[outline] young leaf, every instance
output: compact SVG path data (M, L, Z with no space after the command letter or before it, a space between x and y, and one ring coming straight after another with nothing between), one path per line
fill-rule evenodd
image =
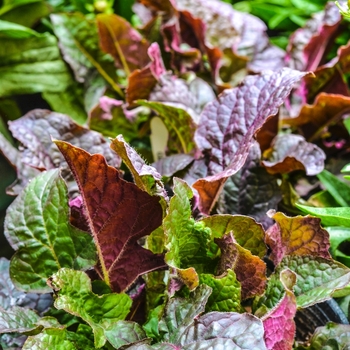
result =
M156 196L151 196L132 183L128 183L120 178L118 170L107 165L105 158L101 155L92 155L81 149L62 141L55 141L70 167L78 184L86 210L87 219L97 247L100 267L97 267L105 282L115 291L120 292L128 288L138 276L153 270L165 267L163 256L159 254L157 255L139 245L138 240L147 235L161 225L163 212L160 202L160 198Z
M350 187L333 174L326 170L323 170L318 176L319 179L326 188L341 207L350 207Z
M262 163L270 174L287 173L297 170L305 170L306 174L310 176L318 174L324 169L324 163L326 156L322 149L315 145L306 141L301 135L285 134L283 135L277 135L273 141L270 148L264 152L264 157L265 159Z
M66 268L62 268L50 278L48 283L57 294L54 306L58 309L63 309L72 314L77 315L90 325L94 332L95 344L97 348L102 347L106 341L106 332L112 328L116 322L125 318L129 312L132 302L131 298L124 293L120 294L112 293L99 296L92 292L91 281L84 272L71 270Z
M195 137L196 142L201 151L209 156L209 176L199 180L192 186L198 190L200 197L200 208L202 212L209 213L213 207L222 188L227 178L233 175L244 165L255 134L270 116L276 114L280 105L289 94L294 84L307 74L285 68L277 72L267 71L259 76L248 76L242 85L234 89L228 90L221 94L219 100L208 104L202 113L199 125Z
M187 111L181 108L177 108L163 103L155 102L142 101L138 101L138 104L148 107L156 111L162 119L168 130L170 134L168 143L171 150L175 150L179 153L189 153L195 148L194 137L195 128L195 124L191 116L187 112Z
M166 236L166 247L168 251L165 257L168 265L177 269L177 273L181 276L181 278L192 291L198 284L198 277L195 268L199 272L205 272L209 265L213 265L212 261L208 256L208 245L210 238L210 230L201 222L196 223L191 216L191 209L190 200L193 195L191 188L182 180L174 177L174 196L171 198L168 213L163 222L164 231Z
M302 205L295 202L296 207L302 211L317 217L321 219L322 225L327 226L339 226L350 227L350 207L323 208L318 208Z
M216 276L209 274L199 274L199 280L201 284L203 283L207 285L212 288L212 292L209 298L205 308L206 312L212 311L233 312L241 312L242 308L240 303L241 301L241 286L240 282L236 279L236 275L232 269L228 269L226 273L220 276Z
M281 272L281 280L285 289L285 295L277 307L272 310L263 317L264 331L264 337L266 345L269 350L288 349L292 348L294 341L296 326L295 327L294 317L296 313L296 299L292 291L296 281L296 277L294 273L289 270L285 270Z
M296 255L300 256L309 255L326 258L330 258L330 255L328 251L330 246L329 241L329 233L320 226L320 219L309 216L301 217L303 216L289 217L280 212L276 213L269 211L269 215L276 221L275 225L270 227L266 232L266 242L269 246L271 250L270 258L276 266L280 263L284 256L289 255Z
M68 267L78 269L86 269L95 264L96 248L90 235L74 227L69 224L69 213L67 187L60 175L58 170L51 170L41 174L32 180L27 187L15 200L8 209L5 224L5 235L12 247L17 251L11 260L10 271L11 277L16 287L26 291L45 293L51 291L45 281L62 267Z

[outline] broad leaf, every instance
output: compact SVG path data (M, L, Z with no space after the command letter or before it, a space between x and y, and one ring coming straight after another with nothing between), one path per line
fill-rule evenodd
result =
M333 258L347 266L350 267L350 253L348 249L350 240L350 228L342 227L327 227L327 231L329 232L330 238L330 252Z
M242 85L232 90L227 90L220 96L218 101L208 104L203 111L195 137L196 142L201 151L209 157L209 176L199 180L194 184L200 195L200 209L205 213L209 213L213 207L222 188L227 178L233 175L244 165L255 134L268 118L278 112L278 108L289 94L294 84L306 74L288 69L283 69L277 72L267 71L259 76L248 76Z
M168 265L177 269L177 272L190 289L194 289L198 284L198 277L196 271L200 272L214 272L207 269L212 265L212 270L215 265L208 255L210 236L210 231L203 222L195 222L191 215L191 209L190 200L193 195L192 191L188 185L182 180L174 177L174 196L171 198L168 213L163 222L164 231L166 236L166 247L168 251L166 254L166 261Z
M318 173L318 178L321 182L326 188L338 204L343 207L350 207L350 187L333 174L326 170L323 170L319 175Z
M280 303L272 310L263 317L264 330L265 332L264 337L266 345L269 350L288 349L292 348L294 341L296 327L294 321L294 317L296 313L296 299L292 291L292 289L296 281L296 276L289 270L281 271L281 279L285 289L285 294Z
M163 158L152 164L162 176L169 177L173 176L176 173L184 169L193 162L194 159L193 156L186 154L175 154Z
M5 224L5 235L14 250L18 250L11 260L10 271L11 277L16 287L27 291L44 293L51 291L45 281L62 267L68 267L78 269L87 269L95 263L95 246L90 235L73 227L69 223L69 213L67 187L60 175L58 170L52 170L43 173L32 180L25 190L18 196L8 209Z
M156 111L159 115L163 121L167 128L170 134L168 144L170 150L174 150L178 153L189 153L195 148L194 137L195 128L195 124L193 120L186 110L169 105L157 102L139 101L138 100L138 104L148 107Z
M241 301L241 286L239 281L237 280L236 275L232 269L228 269L226 273L220 276L214 276L210 274L200 274L199 277L200 282L205 284L212 288L212 292L209 298L205 308L206 312L213 311L232 312L234 311L239 312L243 311L240 303Z
M302 217L304 216L289 217L280 212L276 213L270 211L269 214L276 222L276 224L270 227L266 232L266 242L270 248L271 252L269 257L274 263L276 265L280 263L284 256L289 255L295 255L300 256L309 255L326 258L330 258L330 255L328 251L330 246L329 241L329 233L320 226L320 219L309 216Z
M69 190L71 194L77 191L76 185L69 171L63 157L52 142L52 138L58 139L70 142L92 153L102 153L110 164L117 167L120 165L120 159L115 153L111 151L108 144L101 134L89 130L78 125L74 122L66 115L44 110L36 109L28 113L20 119L9 122L9 127L14 137L20 141L23 147L20 153L21 163L30 165L39 169L51 169L59 167L63 169L63 176L67 182ZM27 181L31 178L21 173L21 177ZM23 172L19 166L18 172Z
M72 314L77 315L90 325L93 330L95 339L95 346L98 348L103 346L106 341L106 332L112 328L117 321L124 319L129 312L132 302L131 298L125 294L118 294L114 293L98 296L92 292L90 278L84 272L71 270L64 267L51 277L48 283L54 290L57 294L57 298L55 301L55 308L62 309Z
M317 217L321 219L321 221L324 226L339 226L350 227L350 207L343 207L317 208L303 205L296 203L296 207L302 211Z
M140 34L123 18L114 14L99 14L97 17L98 30L99 30L100 45L104 51L112 55L115 60L117 66L124 69L128 76L131 72L138 68L143 68L149 61L147 50L149 45L146 40L142 38Z
M287 173L297 170L305 170L306 174L310 176L318 174L324 169L324 163L326 156L324 152L317 146L315 144L309 143L300 135L288 134L283 135L277 135L273 141L270 148L264 152L264 157L265 159L262 163L270 174Z
M142 274L165 266L163 255L156 255L138 244L138 240L147 235L161 225L163 211L160 202L160 198L156 196L151 196L132 183L128 183L120 178L118 170L107 165L105 158L101 155L92 155L81 149L61 141L55 141L71 169L78 184L83 200L90 229L97 247L99 262L98 269L104 280L113 290L119 292L126 289Z
M25 308L17 306L13 306L13 307L7 310L0 307L0 333L23 333L32 331L38 328L37 322L39 321L40 317L32 310Z
M258 256L254 256L249 250L245 249L235 242L232 234L228 234L215 241L221 249L221 259L218 268L218 273L222 273L228 269L233 269L241 286L241 291L242 299L246 299L254 296L263 294L266 286L266 265Z

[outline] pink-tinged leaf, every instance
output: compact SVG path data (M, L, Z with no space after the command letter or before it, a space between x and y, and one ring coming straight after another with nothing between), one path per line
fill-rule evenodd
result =
M307 93L308 101L311 101L316 97L319 92L325 92L333 94L338 94L348 96L350 95L348 87L343 75L350 71L350 60L348 59L350 52L350 42L348 44L339 48L337 52L337 56L328 63L321 66L315 71L313 76L309 76L305 77L305 82Z
M91 153L99 153L103 154L109 164L116 167L120 166L121 160L115 153L110 150L109 145L101 134L82 127L75 123L71 118L66 115L46 110L37 109L29 112L21 118L9 123L9 127L14 137L20 141L23 146L19 154L21 164L25 164L33 167L35 171L35 176L38 172L36 169L47 170L60 167L62 170L62 175L66 181L71 194L77 190L76 185L61 154L52 142L51 138L63 140L82 148ZM17 168L21 174L19 177L24 186L30 178L34 177L32 169L28 175L29 166L22 166Z
M285 288L285 295L276 307L263 317L264 333L264 337L267 349L272 350L291 350L294 342L295 332L296 328L294 318L297 308L296 299L292 291L292 289L296 282L296 275L290 270L283 270L280 275L281 280Z
M257 256L252 255L250 251L245 249L235 242L232 234L228 234L219 239L215 239L215 241L221 249L221 259L218 268L218 274L223 274L229 269L234 270L238 281L241 283L241 296L243 300L255 296L263 294L265 290L267 278L266 275L266 264Z
M227 178L236 173L244 164L248 155L254 136L270 116L274 115L278 112L278 108L289 94L295 83L299 81L306 73L285 68L277 72L267 71L258 76L248 76L239 87L225 91L220 95L218 100L208 104L202 113L195 137L196 142L199 148L209 159L208 167L210 176L196 181L193 187L198 190L200 197L200 210L204 213L210 213Z
M294 118L282 119L283 123L292 126L298 127L302 135L310 142L314 141L322 137L322 135L327 134L329 126L339 123L342 119L342 116L350 112L350 97L337 94L320 93L316 98L315 102L311 105L307 104L302 107L298 117Z
M163 211L159 201L159 197L152 196L141 190L135 185L122 180L117 169L107 165L105 158L101 155L92 155L81 149L61 141L55 141L70 167L78 184L86 210L89 226L94 238L97 247L99 258L99 264L97 270L106 282L114 291L119 292L126 290L135 280L139 276L145 273L165 266L163 256L154 254L137 243L139 239L149 234L161 225Z
M148 99L149 95L155 86L156 86L157 82L162 75L166 73L165 67L162 59L160 49L158 43L152 43L147 51L151 61L147 66L141 69L137 69L132 72L128 78L128 85L126 91L126 99L129 104L132 104L134 100L144 99Z
M285 60L289 67L292 68L303 71L311 70L312 71L316 70L324 55L329 43L333 40L333 36L338 28L342 19L342 18L336 5L332 2L328 2L324 11L316 14L308 21L304 27L299 29L294 32L290 39Z
M279 264L282 260L284 256L289 255L305 256L308 255L326 258L327 260L331 257L328 251L330 246L329 235L327 231L323 229L320 225L321 220L317 218L308 215L304 217L303 216L289 217L280 212L275 213L273 211L268 214L277 222L266 231L266 242L270 247L272 251L269 258L273 261L275 265Z
M262 163L270 174L287 173L297 170L303 170L310 176L319 174L324 168L324 164L326 157L324 151L314 144L307 142L301 135L287 134L282 134L276 136L271 145L271 148L264 152L264 157L265 159Z
M149 45L146 40L142 38L140 34L136 30L131 27L130 23L123 18L114 14L100 14L96 16L99 31L100 43L102 50L110 54L114 57L117 66L124 69L127 75L136 69L142 68L148 64L149 60L147 50Z

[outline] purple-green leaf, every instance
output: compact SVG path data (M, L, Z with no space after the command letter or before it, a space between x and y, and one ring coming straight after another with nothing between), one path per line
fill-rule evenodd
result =
M202 113L195 137L198 147L209 160L208 168L210 176L196 181L193 186L198 190L200 197L200 208L203 213L210 213L227 178L236 173L244 164L247 158L255 135L269 117L277 113L279 107L289 94L295 83L299 81L306 73L285 68L276 72L267 71L257 76L248 76L239 87L224 91L217 101L208 104Z

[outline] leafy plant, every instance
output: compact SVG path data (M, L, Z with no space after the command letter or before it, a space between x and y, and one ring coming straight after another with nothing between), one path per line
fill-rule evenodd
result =
M348 256L342 248L349 240L349 187L325 169L337 165L349 149L348 115L350 103L347 83L349 45L339 47L338 38L346 36L349 29L335 5L328 2L323 12L312 18L292 35L286 52L270 43L265 24L252 15L236 11L231 5L218 1L171 1L139 0L134 5L133 24L112 11L117 7L111 1L29 1L6 1L0 9L0 113L1 119L0 150L17 172L17 181L8 188L8 193L17 197L7 209L4 227L5 237L15 252L11 260L1 259L0 324L0 344L5 349L187 349L312 349L322 346L345 347L349 342L349 325L328 323L305 339L295 339L297 312L334 297L342 297L343 308L349 298L350 273ZM33 109L21 116L17 94L29 95L35 93L53 109ZM39 18L20 23L2 15L21 10L33 3L46 9ZM313 215L300 216L304 209Z

